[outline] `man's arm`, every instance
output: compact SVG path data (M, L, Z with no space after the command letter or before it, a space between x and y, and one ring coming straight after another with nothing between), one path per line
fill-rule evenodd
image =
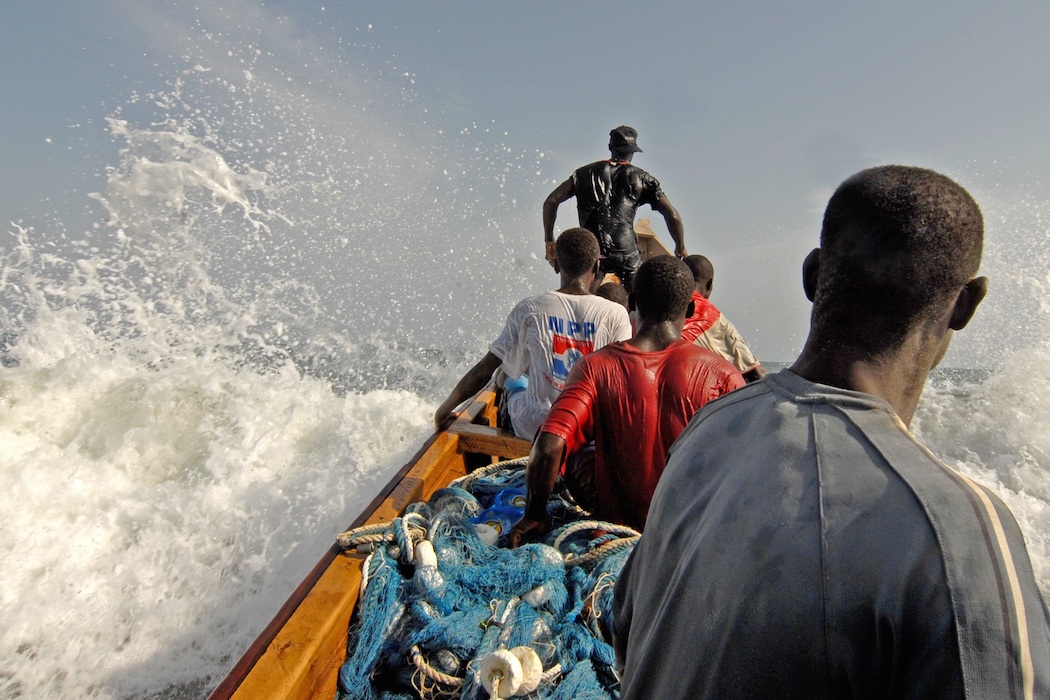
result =
M654 210L660 213L663 217L669 232L675 243L675 256L682 258L688 255L684 242L684 226L679 214L666 195L661 195L652 206Z
M525 540L541 536L550 529L546 511L547 503L561 467L566 447L565 440L551 433L541 432L531 448L526 475L527 495L524 515L512 528L509 539L510 548L516 547Z
M548 195L543 205L543 218L545 249L545 256L549 263L557 270L554 252L554 228L558 207L574 195L571 177L562 183Z
M502 360L489 350L482 359L463 376L446 399L436 411L434 417L435 426L440 431L451 420L453 411L462 403L476 394L485 386L497 368L501 366Z
M761 379L767 373L735 327L723 314L714 328L721 326L723 331L722 339L731 358L730 362L743 374L745 381L749 383Z
M592 437L592 407L596 390L588 368L591 354L582 358L572 367L562 392L554 402L531 449L526 474L526 505L523 517L513 526L509 540L511 547L515 547L527 539L544 535L549 529L546 510L548 500L568 451L577 449Z

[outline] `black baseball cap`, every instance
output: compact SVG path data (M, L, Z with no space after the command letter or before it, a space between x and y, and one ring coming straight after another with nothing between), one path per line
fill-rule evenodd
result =
M636 144L638 133L633 127L622 125L610 131L610 135L609 148L617 150L627 150L631 152L643 152Z

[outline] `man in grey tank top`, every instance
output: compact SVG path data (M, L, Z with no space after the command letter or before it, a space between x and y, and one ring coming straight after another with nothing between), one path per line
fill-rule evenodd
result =
M616 585L614 603L615 646L623 665L622 698L746 698L1025 699L1050 697L1050 639L1047 613L1020 530L1006 506L988 489L940 462L907 431L928 373L944 355L953 331L964 328L985 294L988 280L978 275L984 226L977 204L960 185L932 171L895 165L864 170L841 185L827 205L819 248L808 255L802 272L806 295L814 302L809 339L792 367L704 407L674 445L653 500L645 532Z

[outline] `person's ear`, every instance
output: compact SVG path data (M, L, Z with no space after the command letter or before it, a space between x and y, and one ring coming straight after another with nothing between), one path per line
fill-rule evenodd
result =
M820 249L815 247L807 256L803 264L803 285L806 296L809 301L814 301L819 278L820 262Z
M961 330L967 325L975 312L977 307L986 295L988 287L988 278L983 276L971 280L963 287L956 299L949 322L949 329L954 330Z
M691 299L687 305L685 312L685 318L688 319L694 315L695 311L695 304Z

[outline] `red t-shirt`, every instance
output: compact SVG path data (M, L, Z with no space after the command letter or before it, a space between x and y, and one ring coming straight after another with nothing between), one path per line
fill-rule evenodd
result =
M692 297L694 305L694 312L692 316L686 319L681 336L683 340L691 342L711 328L719 319L721 312L706 298L702 296L699 292L694 290Z
M594 517L640 529L644 527L649 504L665 464L667 451L698 409L706 403L744 385L742 375L730 364L710 351L685 341L679 341L660 351L643 352L624 342L613 343L579 361L570 374L564 390L554 403L540 430L565 439L569 456L594 439L596 449Z

